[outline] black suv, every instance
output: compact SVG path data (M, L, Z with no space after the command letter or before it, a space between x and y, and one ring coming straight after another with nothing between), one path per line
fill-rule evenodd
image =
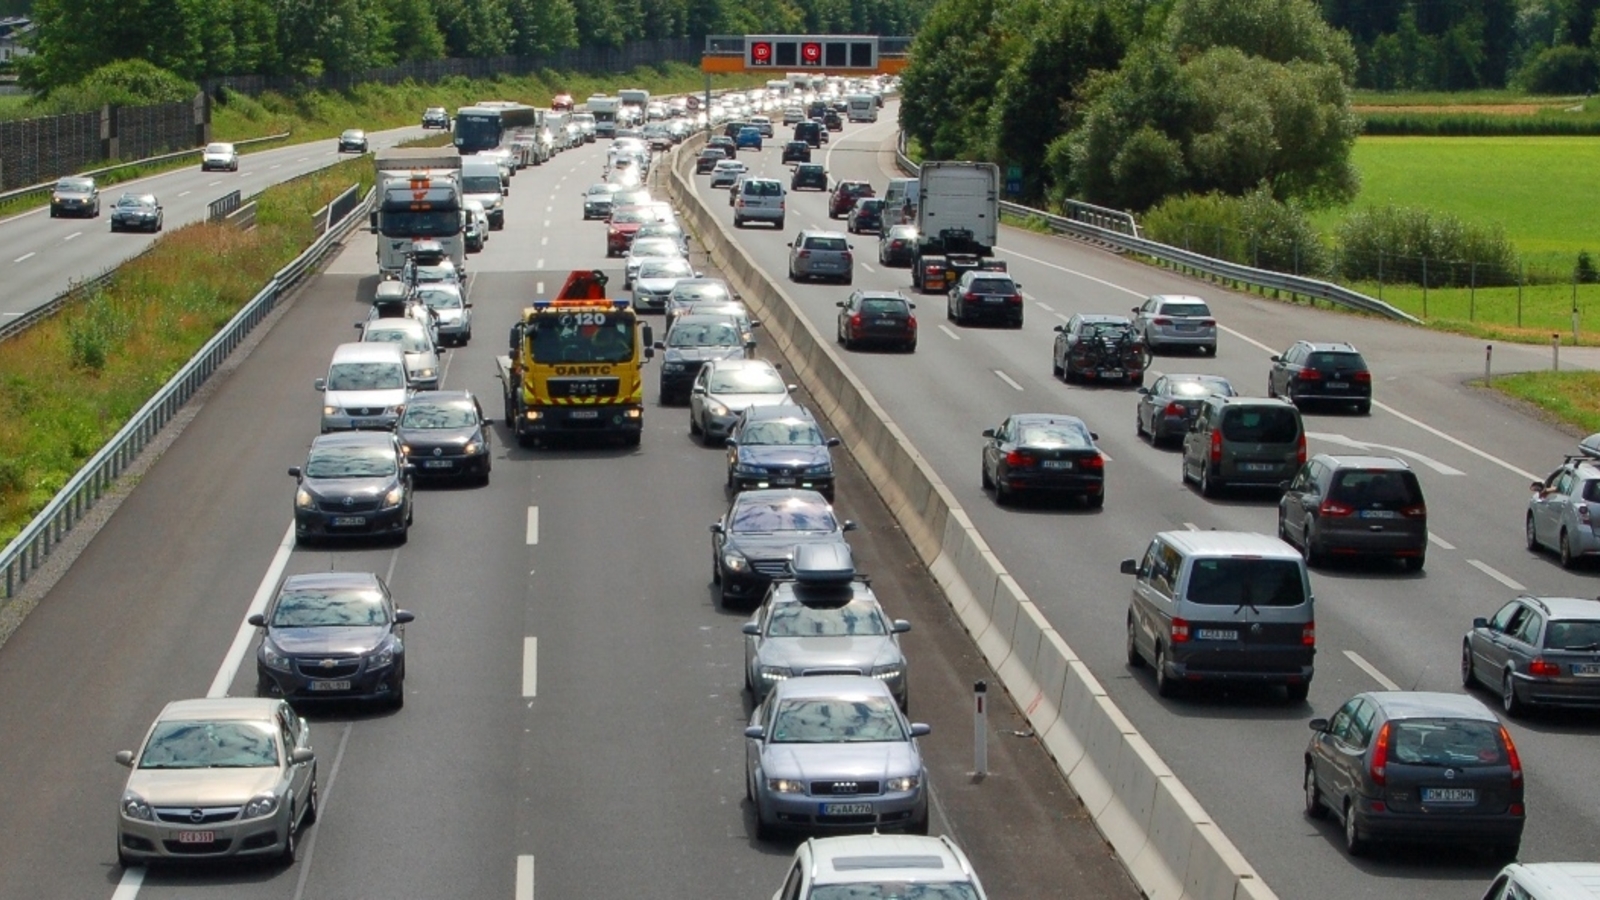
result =
M824 140L824 129L821 123L812 121L807 121L795 124L793 139L797 141L805 141L809 146L814 148L819 147Z
M790 190L799 190L808 188L823 191L828 190L828 176L825 168L822 164L804 163L797 166L792 174Z
M825 128L829 131L842 131L843 127L843 123L840 115L837 111L829 109L825 112L822 117Z
M1334 402L1351 404L1360 415L1370 413L1372 385L1371 373L1363 357L1351 344L1298 341L1282 354L1271 357L1274 364L1269 374L1268 396L1285 398L1299 407L1311 402Z
M803 140L795 140L786 143L782 149L781 162L786 164L792 162L810 162L811 154L811 145Z

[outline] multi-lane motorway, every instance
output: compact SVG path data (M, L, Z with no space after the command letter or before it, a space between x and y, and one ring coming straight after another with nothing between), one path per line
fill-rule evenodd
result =
M313 381L365 311L374 285L372 239L361 233L279 316L256 347L203 398L194 417L0 652L0 826L7 838L0 898L420 898L767 897L777 887L793 843L759 844L742 795L741 613L719 610L708 582L709 525L724 508L722 454L689 439L684 410L655 407L652 376L643 447L527 451L511 446L499 427L491 487L423 489L408 544L295 550L289 532L293 483L284 470L300 462L319 421ZM396 714L340 708L311 713L324 804L294 866L230 866L191 871L119 869L113 848L115 804L125 775L111 754L135 745L162 704L176 698L252 691L254 635L242 623L285 574L338 568L377 571L418 619L408 632L408 704ZM926 740L935 799L934 830L952 832L975 860L993 896L1035 897L1082 889L1118 899L1136 894L1038 747L1006 706L991 713L990 779L972 779L971 681L989 676L860 473L844 459L840 511L861 521L857 554L892 612L915 622L907 641L918 717L936 728ZM570 268L605 267L602 223L580 223L580 193L601 171L601 148L588 146L516 177L506 226L472 262L476 340L446 356L445 387L473 389L497 408L491 355L502 350L505 326L528 300L554 289ZM78 223L36 215L0 225L55 247ZM306 165L332 155L331 144L281 151ZM191 172L151 184L165 199Z
M1522 524L1530 477L1544 477L1576 440L1464 384L1482 371L1484 346L1473 340L1236 294L1077 243L1007 228L1000 253L1024 288L1027 319L1023 331L958 327L945 320L942 295L917 296L921 338L916 355L839 351L956 495L1003 563L1274 889L1291 898L1336 886L1355 896L1415 897L1474 896L1494 870L1472 847L1456 852L1404 851L1361 862L1343 855L1335 826L1303 817L1300 784L1308 718L1330 712L1353 692L1386 687L1457 690L1460 641L1473 616L1489 614L1518 590L1593 597L1595 578L1523 550ZM1127 669L1121 641L1131 579L1118 573L1118 560L1139 556L1152 533L1165 529L1276 530L1275 496L1242 494L1210 502L1180 483L1178 453L1135 438L1132 388L1067 386L1051 377L1052 328L1076 312L1124 313L1151 293L1193 293L1208 299L1224 330L1216 357L1157 357L1156 370L1222 373L1245 393L1264 393L1269 356L1301 338L1353 341L1373 367L1376 403L1370 418L1312 411L1305 418L1312 452L1373 452L1403 456L1415 467L1427 495L1433 537L1425 573L1413 575L1381 565L1316 571L1318 658L1309 705L1286 705L1279 694L1209 693L1174 701L1158 699L1149 673ZM1020 410L1079 414L1098 432L1107 455L1108 500L1103 511L1043 508L1000 509L979 489L979 431ZM1511 723L1528 776L1528 824L1522 859L1591 859L1600 816L1600 787L1587 777L1597 725L1587 716L1555 716ZM848 288L786 282L787 243L800 228L844 228L825 214L826 194L791 193L786 232L738 230L737 239L825 336L835 333L835 303ZM865 178L880 186L893 174L893 110L877 123L848 131L821 154L834 178ZM910 289L907 271L879 267L873 239L855 235L855 287ZM1548 367L1548 350L1496 347L1498 370ZM740 156L760 172L787 177L776 149ZM724 191L710 191L702 175L697 189L723 222L731 224Z

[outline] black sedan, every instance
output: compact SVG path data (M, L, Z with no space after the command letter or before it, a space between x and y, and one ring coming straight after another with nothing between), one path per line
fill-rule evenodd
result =
M788 141L782 148L780 162L784 164L792 163L809 163L811 158L811 145L803 140Z
M1172 440L1181 441L1204 397L1214 394L1222 396L1238 396L1228 380L1221 376L1202 374L1170 374L1161 376L1148 388L1139 388L1140 399L1136 407L1136 433L1148 439L1153 445Z
M487 421L476 398L469 391L427 391L414 394L408 401L396 432L407 460L414 468L416 478L467 478L478 485L487 485L490 479L491 459Z
M696 174L710 174L718 163L729 158L728 154L719 147L707 147L701 151L696 160L695 168Z
M1008 505L1018 493L1081 496L1090 508L1102 508L1105 499L1104 458L1095 443L1099 437L1078 417L1052 414L1017 414L1006 418L999 427L982 431L986 439L982 454L982 488L994 490L997 505Z
M913 252L918 241L918 231L914 225L898 223L880 233L878 256L880 264L887 266L907 267L911 265Z
M882 229L882 213L884 202L881 198L865 197L856 200L847 217L847 230L852 233L880 233Z
M305 466L290 467L288 473L299 481L294 506L297 545L305 545L319 539L376 536L391 536L403 544L412 518L412 475L397 437L393 432L357 431L322 434L313 440Z
M1331 814L1341 822L1344 847L1351 856L1364 855L1376 841L1426 842L1450 846L1479 842L1501 859L1516 858L1525 824L1525 781L1519 755L1509 733L1490 710L1474 698L1459 694L1417 691L1376 691L1353 696L1330 718L1315 718L1309 724L1313 733L1305 752L1303 791L1306 816L1317 820Z
M366 133L359 129L348 129L341 134L338 141L338 152L343 153L347 152L366 153L370 147Z
M830 449L841 444L837 437L825 437L809 411L799 406L769 406L748 408L736 422L727 441L728 453L727 485L730 491L776 488L798 488L816 490L829 500L833 500L835 475Z
M791 575L795 546L805 544L836 544L849 553L844 534L857 528L853 521L840 521L823 495L816 491L799 489L766 489L737 493L723 518L711 526L713 559L712 583L720 587L720 602L725 607L736 601L758 602L773 579Z
M661 367L659 401L662 405L686 403L693 383L703 364L711 359L745 359L754 342L745 342L740 323L732 315L714 314L683 314L674 319L664 341L657 341L654 348L663 352Z
M135 230L154 232L162 231L164 224L163 208L154 194L137 194L129 192L123 194L114 206L110 216L110 230L114 232Z
M379 701L395 709L404 705L404 625L415 620L412 612L396 608L386 583L376 574L356 572L318 572L288 576L263 613L252 614L247 621L264 632L257 653L257 696L282 697L292 702L327 700Z
M450 117L448 111L442 107L430 107L424 111L421 121L421 127L425 129L434 128L448 130L450 126Z
M878 344L892 347L907 352L914 352L917 345L917 321L914 313L915 305L897 291L857 290L845 300L835 302L840 310L837 317L837 341L847 349L854 349L863 344Z
M822 164L804 163L797 166L791 177L790 190L811 189L821 191L828 191L828 172Z

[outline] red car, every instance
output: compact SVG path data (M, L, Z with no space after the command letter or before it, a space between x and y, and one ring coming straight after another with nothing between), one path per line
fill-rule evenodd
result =
M828 210L830 218L838 218L848 214L858 198L875 196L874 190L870 183L862 181L840 181L835 187L830 197Z
M614 209L608 222L606 249L608 257L625 255L630 247L635 234L644 223L658 221L659 217L653 208L641 206L629 206Z
M561 93L554 96L551 102L551 109L554 111L572 111L574 108L574 101L571 95L567 93Z

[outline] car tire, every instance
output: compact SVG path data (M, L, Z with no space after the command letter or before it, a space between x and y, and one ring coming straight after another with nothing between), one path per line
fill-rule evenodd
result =
M116 855L118 866L125 870L143 864L136 861L125 853L119 842L116 851Z
M1210 472L1211 466L1207 464L1202 464L1199 477L1199 490L1203 497L1214 498L1221 492L1222 484L1211 476Z
M1003 507L1012 505L1014 499L1005 484L1003 480L996 478L994 482L995 505Z
M776 228L781 231L784 227L785 219L780 217L776 222Z
M1144 660L1137 647L1135 619L1130 611L1127 617L1126 623L1125 656L1127 665L1131 668L1141 668L1145 665Z
M691 436L701 436L702 430L698 422L691 412L689 420L689 432Z
M1167 672L1167 652L1165 646L1158 644L1154 663L1156 687L1159 696L1165 698L1174 698L1180 693L1182 685Z
M1539 552L1541 547L1537 539L1537 534L1535 520L1531 512L1526 516L1525 523L1525 540L1526 548L1531 552Z
M278 862L285 867L292 866L296 860L297 852L297 839L298 823L292 809L291 809L286 828L286 834L283 848L278 857Z
M1307 565L1313 568L1320 568L1326 564L1326 556L1316 544L1310 533L1309 523L1301 537L1301 549Z
M390 709L394 710L398 710L403 708L405 704L404 681L404 675L400 674L395 677L393 682L390 687L391 693L388 704Z
M1343 831L1345 851L1352 857L1359 857L1365 855L1369 849L1369 843L1361 834L1355 817L1353 801L1347 800L1344 805L1344 814Z
M907 353L915 353L917 348L917 342L914 340L905 345L904 350Z
M1357 415L1367 416L1371 413L1371 401L1363 401L1355 404L1355 411Z
M930 826L930 818L929 814L925 812L919 819L914 820L906 826L906 833L910 835L925 836L929 834Z
M1501 685L1501 706L1507 717L1512 718L1519 718L1527 712L1527 705L1516 693L1513 673L1508 669L1503 675Z
M1148 439L1152 446L1155 444L1154 436L1145 428L1142 416L1136 408L1136 436Z
M1564 527L1560 533L1558 544L1559 561L1562 568L1571 570L1577 566L1578 558L1572 553L1570 537L1567 531Z
M1505 842L1493 845L1491 851L1498 861L1509 864L1516 861L1520 850L1520 839L1518 840Z
M319 785L314 771L309 790L309 796L306 808L302 815L301 827L314 825L318 820L320 803L319 796Z
M259 698L268 698L274 696L272 682L263 676L258 675L258 677L255 688L255 696Z
M1308 699L1310 686L1310 682L1304 682L1285 685L1286 695L1287 701L1292 704L1304 703Z
M1478 680L1474 672L1471 648L1469 641L1463 641L1461 657L1459 668L1462 687L1466 690L1470 690L1474 688Z
M741 217L735 217L733 221L734 227L738 229L744 228L744 219Z
M981 472L981 488L986 491L993 487L993 483L990 477L986 466L980 466Z
M1326 818L1329 811L1323 802L1316 784L1315 774L1313 766L1308 762L1305 768L1304 783L1304 813L1309 818L1319 820Z
M778 829L774 826L766 824L763 817L759 795L753 801L756 824L756 837L758 841L770 842L778 838Z
M54 207L51 207L49 213L50 218L58 218L59 216L58 210Z

